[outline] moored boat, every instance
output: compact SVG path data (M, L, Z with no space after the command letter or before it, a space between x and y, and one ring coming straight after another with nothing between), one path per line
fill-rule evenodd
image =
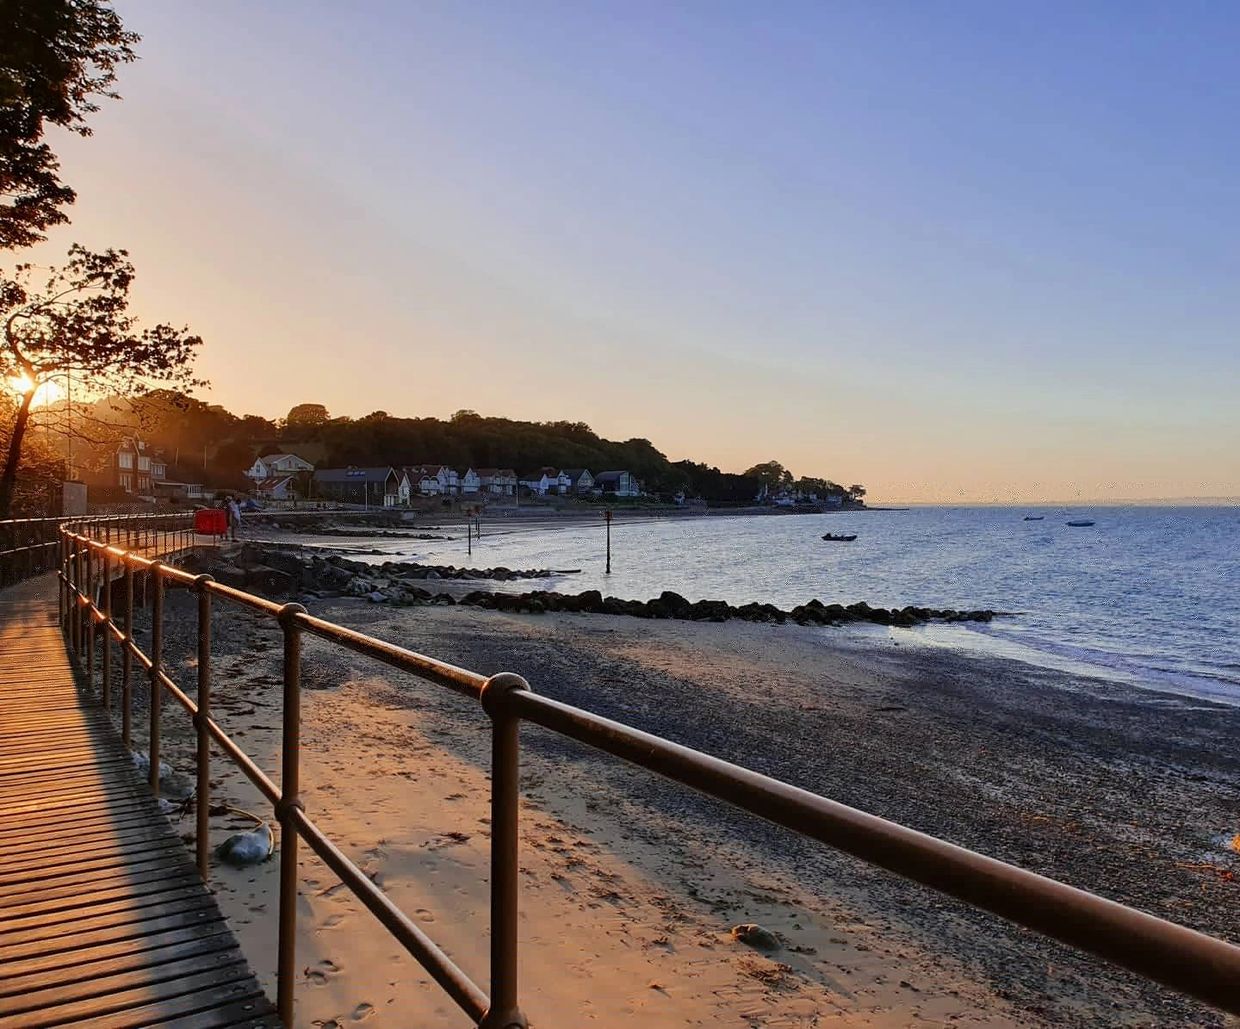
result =
M1024 515L1024 521L1034 521L1043 520L1045 516L1039 515Z
M1066 522L1066 525L1072 527L1088 527L1093 526L1096 524L1094 520L1083 519L1081 520L1070 520Z
M851 542L857 540L857 534L837 534L827 533L822 536L823 541L842 542Z

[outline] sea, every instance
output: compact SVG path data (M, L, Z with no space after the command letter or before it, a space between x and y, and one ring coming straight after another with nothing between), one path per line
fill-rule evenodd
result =
M596 524L576 521L550 529L489 515L470 556L459 518L426 532L448 537L440 540L340 539L307 540L347 550L378 548L382 555L349 555L374 561L402 559L444 564L554 569L567 574L520 582L519 587L577 592L591 588L626 599L648 599L669 588L691 599L770 602L786 609L815 597L825 603L996 609L1012 613L988 624L936 625L910 630L880 630L924 645L966 648L1229 704L1240 704L1240 507L922 507L784 516L713 516L615 520L611 527L612 573L606 574L606 531L601 516ZM855 543L823 542L826 533L857 534ZM1093 527L1070 527L1067 521L1093 519ZM833 632L875 633L870 626Z

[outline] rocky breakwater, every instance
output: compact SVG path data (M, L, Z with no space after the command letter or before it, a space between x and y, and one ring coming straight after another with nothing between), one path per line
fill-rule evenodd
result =
M953 622L988 622L1003 613L990 610L954 610L911 606L891 609L871 606L863 602L848 605L824 604L816 598L787 611L769 603L733 605L721 600L703 600L692 602L675 592L665 591L658 597L648 601L626 600L602 595L598 590L588 590L575 595L552 592L529 592L516 595L475 590L456 601L464 605L517 613L571 612L622 615L645 618L722 622L734 619L775 624L795 623L801 625L840 625L863 622L889 626L911 627L932 621Z
M250 588L268 596L349 596L366 597L377 602L408 603L426 602L437 597L429 590L410 585L416 581L476 580L500 581L545 578L557 574L548 569L515 570L502 567L481 569L391 561L375 564L351 560L338 555L324 556L299 548L247 544L232 554L210 554L196 558L194 570L208 572L220 582L240 588Z
M863 601L849 605L827 604L815 599L787 610L768 603L731 604L722 600L690 600L669 590L648 601L619 599L591 589L573 595L546 590L519 593L473 590L459 597L435 588L433 582L449 580L512 580L546 578L556 573L550 570L474 569L400 562L369 564L334 555L326 557L304 551L246 545L228 560L209 560L198 567L228 585L253 589L268 596L332 597L349 596L397 606L425 604L456 604L513 613L541 614L555 612L621 615L643 618L717 622L736 620L761 623L830 626L864 623L907 628L931 622L987 622L1004 613L987 609L963 610L908 606L901 608L873 607Z

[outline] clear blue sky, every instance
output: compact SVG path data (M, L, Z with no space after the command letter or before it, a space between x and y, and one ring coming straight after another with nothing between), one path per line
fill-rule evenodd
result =
M209 340L203 367L221 404L274 416L300 401L322 401L335 413L449 414L459 407L519 417L582 419L610 437L647 436L674 458L692 456L734 470L774 456L798 472L867 483L876 497L971 500L1240 494L1240 4L1212 3L261 3L174 4L135 0L117 6L144 43L90 141L60 143L66 176L81 192L74 225L53 240L129 246L138 265L143 306L152 317L188 322Z

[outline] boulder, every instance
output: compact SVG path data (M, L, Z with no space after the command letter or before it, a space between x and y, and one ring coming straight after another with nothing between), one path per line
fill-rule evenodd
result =
M293 577L287 573L274 568L260 565L247 569L244 575L245 585L256 589L264 594L273 596L289 594L292 590L294 585Z

